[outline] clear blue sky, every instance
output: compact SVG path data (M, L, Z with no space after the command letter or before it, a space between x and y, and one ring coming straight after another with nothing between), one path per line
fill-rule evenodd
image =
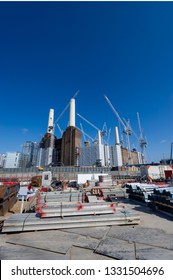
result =
M170 148L173 141L173 8L173 2L21 2L0 2L0 94L1 98L0 117L0 153L10 151L20 151L22 143L27 140L40 141L47 128L48 113L50 108L55 109L55 120L59 116L77 90L81 92L76 98L76 111L101 129L105 121L109 130L111 127L110 144L115 143L113 129L118 123L117 118L102 95L106 94L122 118L130 119L133 130L139 135L139 131L136 113L139 112L143 132L148 141L147 154L148 161L158 161L162 158L170 157ZM78 127L81 122L85 132L94 138L98 132L77 116L76 121ZM60 128L65 130L68 123L68 109L59 121ZM131 136L131 147L137 147L137 140ZM60 138L58 127L54 133Z

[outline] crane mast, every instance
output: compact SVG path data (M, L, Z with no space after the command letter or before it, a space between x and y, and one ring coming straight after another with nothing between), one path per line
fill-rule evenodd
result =
M132 162L131 152L130 145L130 140L129 136L131 135L131 130L129 125L125 124L123 120L121 118L116 110L106 95L104 95L105 98L107 102L116 116L123 127L124 128L124 132L126 135L126 140L128 152L128 164L131 164Z
M87 142L85 135L86 136L94 143L95 141L92 137L85 132L84 132L82 124L80 123L81 128L79 128L77 127L78 130L82 132L84 138L84 142Z
M85 118L79 114L77 113L78 116L90 125L95 129L98 131L98 144L100 142L101 144L102 140L102 137L106 134L105 131L102 131L92 123ZM99 138L100 135L100 140Z
M85 121L94 128L98 131L100 131L100 129L98 128L93 124L85 118L79 114L77 112L77 115Z
M86 139L85 134L83 128L82 123L80 123L81 131L83 135L84 141L85 143L86 141Z
M139 127L140 135L139 142L141 150L142 158L142 162L144 165L145 161L145 150L147 143L148 142L144 139L141 125L140 120L139 113L137 112L138 125Z

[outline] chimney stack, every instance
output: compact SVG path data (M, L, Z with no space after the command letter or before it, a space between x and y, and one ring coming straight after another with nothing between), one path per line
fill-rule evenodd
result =
M115 127L115 143L116 145L120 145L119 135L118 131L118 127Z
M115 127L115 143L116 159L117 162L116 163L118 167L121 167L123 165L122 158L122 154L120 142L119 137L118 127Z
M70 102L70 115L69 122L69 126L71 126L75 127L75 99L71 99Z
M50 109L49 111L48 124L47 133L53 133L54 127L54 109Z

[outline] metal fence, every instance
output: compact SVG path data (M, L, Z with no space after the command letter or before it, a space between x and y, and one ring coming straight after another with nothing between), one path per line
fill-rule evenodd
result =
M132 178L140 177L140 171L128 171L130 170L122 171L111 171L111 167L83 167L61 166L59 167L50 167L45 169L45 171L50 171L52 172L52 176L61 179L65 179L69 180L70 179L74 179L74 181L77 177L77 174L98 173L107 173L114 176L114 177L118 179L129 178L134 177ZM20 178L24 180L26 179L26 180L32 177L33 176L41 175L43 171L39 171L36 167L33 167L29 168L4 168L0 169L0 178Z

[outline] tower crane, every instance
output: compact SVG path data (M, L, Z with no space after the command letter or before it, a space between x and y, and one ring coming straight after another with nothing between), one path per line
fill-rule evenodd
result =
M109 128L107 138L107 144L109 144L109 141L111 132L111 128Z
M98 131L102 131L98 128L93 124L85 118L79 114L77 112L77 115L89 124Z
M106 122L104 122L101 133L103 137L104 136L108 134L108 132Z
M137 111L137 116L139 128L140 133L139 142L141 149L142 159L142 163L145 163L145 149L147 145L148 144L146 140L144 139L142 130L140 120L139 114Z
M50 149L48 157L48 165L52 164L53 158L54 141L55 140L54 135L54 133L55 127L58 122L63 115L66 111L68 108L70 104L70 102L69 102L61 113L56 120L53 125L53 128L51 128L52 132L50 136ZM74 95L72 98L74 99L79 93L80 91L78 90Z
M129 135L132 135L133 134L139 143L139 138L132 128L131 127L129 118L127 121L124 117L123 119L131 134Z
M100 129L93 124L85 118L79 114L77 112L77 115L85 121L99 132L97 133L100 134L102 136L106 135L105 134L105 131L100 130ZM98 140L99 140L99 139L98 138Z
M81 122L80 125L81 129L80 129L83 135L84 141L85 142L86 142L86 138L85 135L82 124Z
M61 129L58 123L57 122L57 126L60 132L62 138L63 133L63 129L62 131Z
M82 132L84 139L85 142L87 142L85 135L86 136L94 143L95 143L95 140L90 136L86 133L84 132L82 124L80 123L81 128L79 128L77 127L78 130Z
M114 107L106 95L104 95L105 98L107 102L116 116L123 127L124 129L124 133L126 134L126 138L128 153L128 164L131 164L131 154L130 145L130 141L129 137L132 133L130 126L123 121Z

